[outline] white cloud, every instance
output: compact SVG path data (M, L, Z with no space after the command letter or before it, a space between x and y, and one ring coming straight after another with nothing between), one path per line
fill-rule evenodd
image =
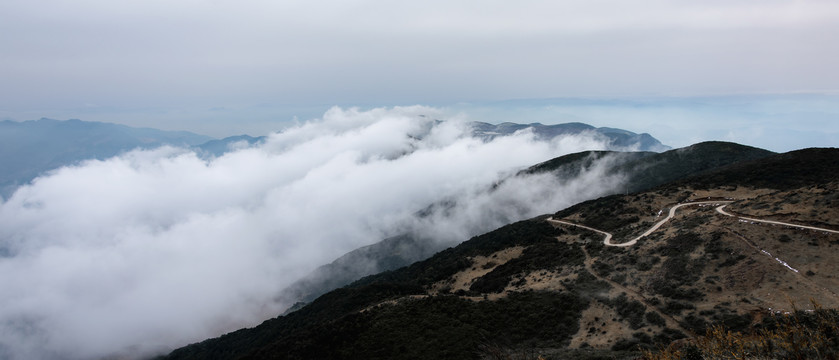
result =
M508 180L491 193L490 186L515 170L570 152L604 148L604 141L593 134L539 142L527 131L485 143L465 136L464 122L453 119L434 125L440 110L424 107L362 110L333 108L320 120L308 122L273 135L257 147L240 149L211 160L203 160L190 151L172 148L130 152L121 156L59 169L21 188L0 206L0 247L6 255L0 261L0 357L16 359L61 358L94 358L113 355L138 356L165 350L250 325L279 313L286 305L272 302L278 291L320 265L358 247L407 230L419 231L442 241L459 241L507 222L554 210L613 189L621 178L603 178L595 167L585 177L562 184L547 175ZM447 217L437 214L418 220L414 213L441 199L457 201Z

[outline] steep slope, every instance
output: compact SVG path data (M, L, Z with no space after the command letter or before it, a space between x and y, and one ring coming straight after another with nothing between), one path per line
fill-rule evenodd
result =
M724 323L735 330L749 327L765 313L790 308L790 299L803 306L811 296L827 306L839 306L836 257L830 249L839 244L839 199L839 149L807 149L740 164L641 193L611 196L586 202L554 214L550 218L583 225L598 231L552 221L546 216L515 223L477 237L405 268L369 277L323 296L300 310L221 337L179 349L166 357L172 359L205 358L470 358L516 353L558 358L631 355L638 346L649 347L700 332L711 323ZM636 237L657 223L662 225L630 247L605 246L603 232L613 235L615 244ZM819 230L760 222L767 219L784 223L818 224ZM669 209L685 203L663 222ZM811 174L802 175L788 169L808 169Z
M397 269L426 258L443 249L439 243L428 239L420 239L416 235L404 234L383 240L377 243L354 250L342 256L334 261L319 268L282 291L278 298L284 303L307 303L329 291L346 285L365 276L389 270ZM291 310L297 310L294 306Z

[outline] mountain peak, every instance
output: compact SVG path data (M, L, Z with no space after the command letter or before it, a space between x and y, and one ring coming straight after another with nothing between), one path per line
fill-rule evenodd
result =
M543 139L550 139L558 136L569 135L576 135L588 132L594 132L602 136L610 147L617 148L631 149L641 151L653 151L657 152L669 150L670 148L648 134L639 134L626 130L604 127L598 128L584 123L574 122L551 125L544 125L540 123L521 124L506 122L495 125L482 122L472 122L473 136L489 140L499 136L507 136L524 129L531 129L539 137Z

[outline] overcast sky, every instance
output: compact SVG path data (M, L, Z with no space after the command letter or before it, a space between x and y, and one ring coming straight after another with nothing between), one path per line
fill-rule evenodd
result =
M454 243L515 219L530 217L620 189L622 178L604 176L600 164L565 182L539 175L500 183L503 174L567 153L607 147L589 133L540 142L527 132L485 143L465 136L464 120L558 123L575 121L648 133L676 148L705 140L729 140L778 151L839 144L839 5L838 1L715 0L449 1L105 0L4 0L0 2L0 119L74 118L197 132L218 137L237 134L263 135L279 129L265 143L208 160L182 149L141 150L53 171L22 187L0 207L0 359L81 359L146 355L254 324L280 310L272 300L279 290L309 271L353 249L408 230L446 234ZM415 211L443 202L458 204L441 215L417 220ZM323 214L341 214L324 227Z
M655 99L660 97L824 93L835 97L819 98L821 123L799 113L811 103L797 98L790 132L819 132L828 140L802 137L800 143L828 146L839 134L839 2L756 0L664 1L271 1L268 0L7 0L0 3L0 119L29 120L45 117L117 122L165 129L185 129L214 136L248 133L256 136L288 126L295 117L301 120L319 117L332 105L368 107L422 104L463 111L475 121L499 116L483 104L518 98ZM717 128L724 125L752 129L744 132L754 134L755 116L742 116L727 98L695 111L689 100L674 108L673 104L646 104L646 111L635 116L599 116L605 113L637 109L636 105L526 112L520 106L511 121L528 122L521 114L532 114L543 122L584 121L598 125L650 132L669 145L682 146L696 138L734 135L730 140L750 141ZM778 108L761 99L745 104L752 109ZM720 114L724 122L696 115ZM767 135L752 144L774 143ZM668 122L672 130L648 124Z

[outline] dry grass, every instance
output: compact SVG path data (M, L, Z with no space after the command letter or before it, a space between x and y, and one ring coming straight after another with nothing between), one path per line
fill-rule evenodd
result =
M706 335L683 343L675 343L656 352L648 351L644 352L644 359L655 360L684 359L830 359L839 359L839 309L823 309L816 301L811 301L815 310L807 311L795 310L788 314L775 314L764 320L764 328L747 333L731 332L720 326L714 326L707 331Z

